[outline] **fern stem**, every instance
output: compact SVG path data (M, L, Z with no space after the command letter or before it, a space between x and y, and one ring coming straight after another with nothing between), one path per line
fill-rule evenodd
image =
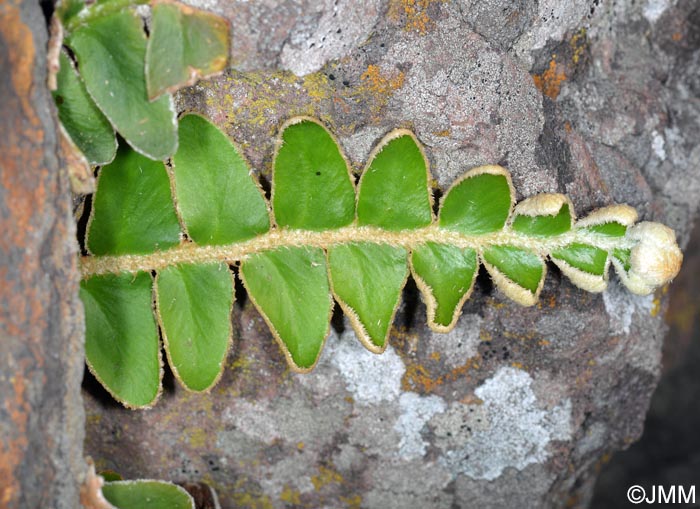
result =
M556 237L535 237L522 235L507 228L492 234L471 236L432 225L425 228L395 232L367 226L350 226L333 230L317 231L294 230L274 228L267 233L242 242L219 246L201 246L185 240L177 247L164 251L141 255L133 254L118 256L85 256L80 259L82 279L102 274L159 270L169 266L184 263L202 263L225 262L231 264L263 251L288 247L314 247L327 249L340 244L363 242L386 244L403 247L409 250L428 242L449 244L462 248L471 248L479 252L490 245L506 245L527 249L545 258L552 250L577 242L582 242L608 251L615 248L632 248L635 242L625 238L613 238L592 234L578 228Z

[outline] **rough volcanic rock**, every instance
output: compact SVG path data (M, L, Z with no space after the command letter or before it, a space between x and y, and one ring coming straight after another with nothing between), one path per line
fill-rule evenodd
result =
M659 374L667 287L648 297L630 295L613 277L607 293L596 295L577 290L551 266L539 305L525 309L505 299L482 273L456 329L446 336L430 332L415 285L408 283L386 353L378 357L362 349L346 321L337 316L318 367L308 376L290 373L265 324L239 286L233 319L237 336L221 382L207 395L188 394L168 378L163 398L154 410L135 412L116 407L92 381L87 381L87 450L102 468L114 469L127 477L151 477L185 481L204 480L217 488L223 507L358 507L381 508L522 507L586 507L601 459L637 439ZM373 145L391 128L410 127L425 146L435 180L443 189L466 169L487 162L509 167L520 199L542 191L569 193L579 215L616 201L635 205L642 218L664 222L677 229L681 244L686 243L700 197L700 81L700 10L692 0L619 0L614 3L560 0L481 1L397 0L381 2L267 0L260 2L203 2L232 19L234 70L184 91L178 96L179 109L203 112L239 143L257 173L268 181L277 128L292 115L312 115L323 120L338 137L355 170L360 172Z
M82 309L78 296L78 281L76 230L72 215L68 175L59 158L56 117L52 99L46 85L46 60L47 28L38 3L7 1L0 8L0 94L2 98L2 115L0 122L0 302L0 507L11 509L57 508L72 509L78 506L78 489L85 466L82 455L84 413L80 390L84 362Z

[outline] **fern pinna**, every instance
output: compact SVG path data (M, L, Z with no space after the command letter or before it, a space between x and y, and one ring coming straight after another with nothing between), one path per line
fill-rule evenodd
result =
M638 222L636 211L625 204L602 208L577 221L569 198L560 194L541 194L515 204L510 174L501 166L482 166L466 172L444 195L436 218L426 157L412 132L401 129L389 133L374 149L357 185L337 141L317 120L295 117L283 126L274 156L271 199L268 203L240 152L222 132L201 116L190 114L180 118L179 148L168 165L150 160L127 147L120 148L114 161L101 169L86 235L87 256L81 260L83 280L80 290L86 313L86 354L89 368L112 395L128 407L148 407L157 400L161 385L160 331L168 360L176 377L189 390L206 391L218 381L232 338L231 319L235 283L229 265L239 263L239 274L252 301L266 321L294 371L306 372L315 366L328 332L334 299L339 303L364 346L378 354L386 348L390 327L409 272L421 290L431 328L445 333L455 327L462 305L472 291L479 264L483 264L500 291L523 306L534 305L544 283L547 257L576 285L593 293L605 290L610 263L629 290L645 295L677 275L682 257L672 230L658 223Z

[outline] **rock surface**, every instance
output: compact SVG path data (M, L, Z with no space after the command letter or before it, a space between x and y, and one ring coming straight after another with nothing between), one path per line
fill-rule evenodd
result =
M78 506L78 490L85 466L82 455L84 413L80 392L80 382L84 366L82 309L78 296L78 281L76 231L72 214L68 176L59 157L56 120L52 99L46 85L46 22L37 3L9 1L0 6L0 90L2 97L2 116L0 123L0 319L0 507L30 509L39 508L73 509Z
M347 323L338 315L317 369L307 376L290 373L265 324L239 286L233 319L236 338L222 380L209 395L188 394L167 377L164 396L154 410L135 412L118 407L90 380L86 383L87 449L101 469L114 469L129 478L148 477L185 481L205 480L217 489L223 507L356 507L381 508L522 507L586 507L602 457L637 440L659 373L667 288L645 298L630 294L613 278L606 294L592 295L577 289L551 268L538 306L524 309L502 297L482 273L456 329L446 336L429 332L415 285L408 283L386 353L377 357L362 348ZM228 16L233 23L233 71L180 93L179 109L203 112L230 134L262 177L269 180L275 133L283 121L294 115L312 115L323 120L337 135L356 171L360 171L373 145L393 127L410 127L426 147L434 178L443 189L469 167L498 162L510 169L520 199L542 191L568 193L581 216L602 205L623 202L636 206L642 219L663 222L675 228L682 246L687 240L700 198L700 10L692 0L619 0L613 4L590 0L497 0L287 1L233 2L192 2Z

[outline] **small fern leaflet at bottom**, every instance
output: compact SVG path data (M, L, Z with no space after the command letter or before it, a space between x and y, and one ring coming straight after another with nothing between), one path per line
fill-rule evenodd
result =
M306 373L316 365L327 334L334 300L343 308L363 346L378 354L386 348L391 325L409 274L414 278L426 303L429 327L444 333L453 328L472 289L480 263L484 266L501 292L524 306L534 305L543 286L548 258L578 287L594 292L604 291L611 263L624 284L635 293L648 294L677 275L682 257L672 230L658 223L637 222L637 212L627 205L606 206L577 221L571 201L561 194L540 194L515 204L510 174L501 166L482 166L468 171L448 189L435 216L427 158L413 133L400 129L387 134L374 149L357 185L337 141L317 120L296 117L283 126L273 161L272 196L268 203L238 148L210 122L195 114L180 119L180 147L168 165L151 161L123 146L113 162L100 170L85 240L90 255L81 260L83 280L80 293L86 310L86 350L89 369L115 398L129 407L151 407L160 393L162 370L158 329L173 373L188 390L208 391L220 377L232 337L233 276L228 266L238 263L242 282L294 370Z

